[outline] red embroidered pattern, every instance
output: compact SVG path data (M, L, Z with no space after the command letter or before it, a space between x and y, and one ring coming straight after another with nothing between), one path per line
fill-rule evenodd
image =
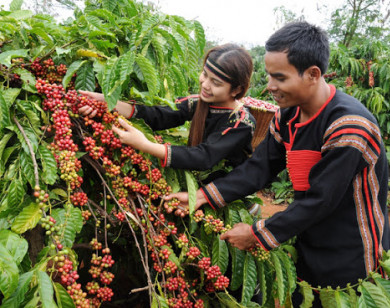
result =
M296 150L292 151L287 151L287 168L294 190L299 191L305 191L309 189L310 185L308 179L310 171L315 164L321 159L321 152L308 150Z

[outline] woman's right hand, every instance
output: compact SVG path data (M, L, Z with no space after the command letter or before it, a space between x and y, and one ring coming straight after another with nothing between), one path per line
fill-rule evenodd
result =
M79 90L79 93L87 98L99 101L105 101L104 99L104 95L101 93ZM92 118L97 115L97 110L94 110L92 107L88 106L84 106L80 108L79 109L79 113L85 116L90 116L88 117Z

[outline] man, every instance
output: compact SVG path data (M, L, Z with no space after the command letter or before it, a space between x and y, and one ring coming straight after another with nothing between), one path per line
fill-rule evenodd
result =
M280 107L271 124L266 138L257 148L252 157L223 178L214 181L197 191L197 207L207 202L214 208L221 207L232 201L261 189L283 169L287 168L293 185L295 196L294 201L286 210L268 219L262 219L251 226L241 222L220 237L239 249L247 249L258 241L267 251L297 235L296 246L298 252L297 273L298 277L310 283L313 287L340 286L355 282L377 268L383 251L389 249L389 227L386 203L388 183L387 161L384 147L376 119L359 101L339 91L325 82L323 75L327 69L329 57L329 45L326 33L316 27L305 22L298 22L286 25L270 37L266 44L265 67L269 78L268 89ZM189 201L186 193L177 193L168 197L178 197L183 204ZM299 299L294 295L294 304L299 304Z

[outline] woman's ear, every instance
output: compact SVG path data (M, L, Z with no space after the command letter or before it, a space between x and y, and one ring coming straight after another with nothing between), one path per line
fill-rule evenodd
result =
M232 97L235 98L238 94L242 92L242 86L239 86L237 87L233 90L231 92Z

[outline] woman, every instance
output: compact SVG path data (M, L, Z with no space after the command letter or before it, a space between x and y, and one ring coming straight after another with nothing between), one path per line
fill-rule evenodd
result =
M222 160L226 158L226 165L234 167L243 162L252 152L251 141L255 126L255 120L248 110L238 102L245 94L249 86L253 68L252 59L246 50L234 44L225 44L211 49L205 57L203 70L199 77L200 87L200 94L190 96L176 100L178 110L173 110L167 106L156 106L150 107L117 101L116 110L126 118L142 118L154 130L160 130L180 126L187 121L191 121L188 146L173 146L166 144L153 143L146 138L144 134L121 119L120 123L123 129L114 126L113 131L118 134L121 142L141 151L152 155L160 159L163 167L168 166L174 168L196 170L202 171L210 169ZM99 100L105 99L102 94L84 91L79 92L85 96ZM96 112L90 106L85 106L79 109L83 115L95 116ZM224 173L217 172L210 175L203 183L207 183Z

